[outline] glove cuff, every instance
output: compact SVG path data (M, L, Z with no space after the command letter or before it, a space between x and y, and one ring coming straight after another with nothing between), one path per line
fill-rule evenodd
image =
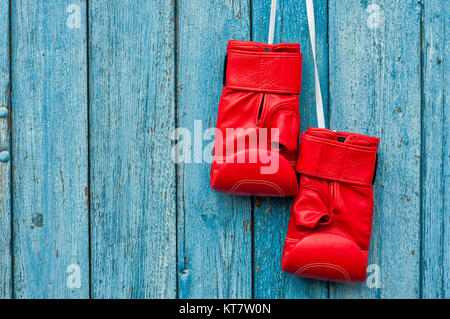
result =
M230 41L227 51L225 82L227 88L247 91L260 92L299 94L301 90L302 56L299 44L279 44L270 46L252 42L238 41Z
M311 176L318 178L371 187L375 169L377 152L379 142L378 138L357 134L338 132L325 129L316 129L310 128L302 134L299 154L296 169L301 174Z

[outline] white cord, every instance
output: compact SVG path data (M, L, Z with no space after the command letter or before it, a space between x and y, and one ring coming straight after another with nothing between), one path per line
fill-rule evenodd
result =
M269 27L268 42L268 44L273 44L274 35L275 27L276 14L277 0L272 0L271 3L271 10Z
M325 128L325 124L323 106L322 96L321 91L318 71L316 58L315 39L315 26L314 9L313 0L306 0L306 4L308 23L311 44L313 56L314 65L315 73L315 90L316 104L317 122L319 128ZM269 29L268 42L269 44L273 44L274 35L275 27L276 14L277 0L271 0L271 9Z
M321 91L319 77L316 59L315 40L315 26L314 11L313 0L306 0L308 24L312 49L314 63L315 73L315 85L316 107L317 119L319 128L325 128L324 113L323 108L323 104Z

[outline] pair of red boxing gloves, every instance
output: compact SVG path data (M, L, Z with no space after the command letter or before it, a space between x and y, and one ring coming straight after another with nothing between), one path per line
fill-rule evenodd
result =
M230 40L228 44L224 78L224 86L219 106L211 174L211 187L215 190L226 193L240 195L277 196L296 196L292 206L289 225L282 258L282 269L289 273L308 278L341 282L358 282L365 281L373 211L373 183L379 139L361 134L338 132L321 128L310 128L301 135L300 149L298 145L300 128L299 97L301 86L302 57L299 44L282 44L270 45L262 43ZM300 173L300 184L296 174Z

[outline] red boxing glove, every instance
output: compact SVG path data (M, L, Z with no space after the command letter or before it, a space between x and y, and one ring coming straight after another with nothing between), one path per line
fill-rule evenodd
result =
M297 195L298 185L295 169L300 125L299 104L299 96L301 85L301 75L302 57L299 44L282 44L270 45L262 43L230 40L228 44L226 66L226 84L223 89L219 107L211 172L211 186L214 190L226 193L242 195L277 196L288 196Z
M282 269L289 273L308 278L341 282L359 282L365 280L370 239L373 209L373 180L379 139L359 134L336 132L326 129L309 128L302 136L297 166L297 171L301 174L299 192L293 203L282 259Z

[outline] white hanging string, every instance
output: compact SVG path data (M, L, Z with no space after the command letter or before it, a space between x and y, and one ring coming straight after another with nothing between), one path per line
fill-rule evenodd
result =
M315 86L316 108L317 120L319 128L325 128L325 124L323 106L322 96L321 91L318 71L316 58L315 37L315 26L314 9L313 0L306 0L306 4L308 23L311 44L313 56L315 75ZM269 27L268 42L269 44L273 44L274 35L275 27L276 14L277 0L271 0L271 10Z
M315 40L315 26L314 11L313 0L306 0L307 13L308 23L310 38L312 49L314 63L315 73L315 85L316 107L317 119L319 128L325 128L324 113L323 108L323 104L321 91L319 77L316 59Z
M271 10L269 27L268 42L268 44L273 44L274 35L275 27L276 14L277 0L272 0L271 3Z

